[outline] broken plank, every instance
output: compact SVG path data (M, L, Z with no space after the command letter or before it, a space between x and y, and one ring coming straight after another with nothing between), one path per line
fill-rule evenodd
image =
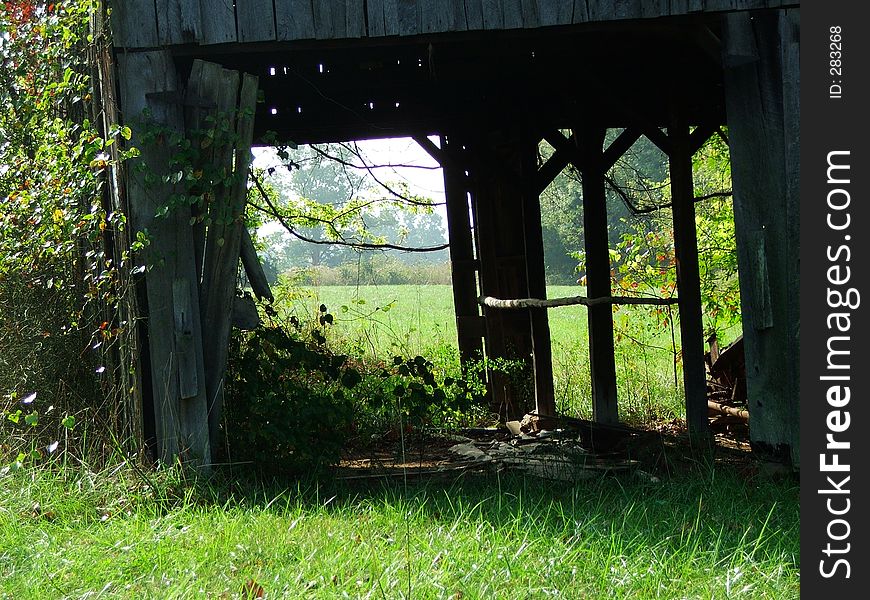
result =
M242 233L240 252L242 263L249 283L256 296L260 299L265 299L272 302L274 297L270 289L269 284L253 243L250 233L247 228L243 228Z

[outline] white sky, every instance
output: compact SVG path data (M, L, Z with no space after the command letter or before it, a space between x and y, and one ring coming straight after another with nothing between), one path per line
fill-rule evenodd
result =
M378 179L386 183L393 182L403 182L407 184L412 194L427 197L438 203L443 203L445 199L443 173L441 169L421 169L414 166L439 167L438 163L411 138L396 138L392 139L360 141L356 142L368 164L387 165L401 164L413 166L404 167L383 167L373 170ZM254 167L265 168L281 164L271 149L254 148ZM446 212L443 206L439 206L434 209L444 221L446 231ZM269 233L275 230L274 226L268 224L261 228L261 233ZM430 139L437 145L439 143L436 136ZM361 169L360 174L366 174Z

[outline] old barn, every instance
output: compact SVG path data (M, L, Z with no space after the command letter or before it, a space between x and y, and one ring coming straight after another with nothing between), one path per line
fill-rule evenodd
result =
M461 355L519 356L533 364L536 410L546 416L555 410L546 304L516 300L546 300L539 195L560 171L573 164L582 175L594 420L607 423L619 422L611 304L625 300L611 295L604 179L607 170L643 135L668 155L678 271L678 298L687 420L692 436L702 442L709 434L691 157L709 137L727 126L732 166L751 440L756 447L786 455L798 466L799 446L798 362L799 100L799 2L784 0L114 0L108 23L114 44L99 56L102 98L109 119L130 125L142 154L113 180L113 202L130 216L134 232L147 230L151 239L138 311L148 325L129 354L142 378L130 382L155 429L160 457L180 456L208 465L217 429L240 255L259 296L269 289L256 286L258 266L242 223L251 146L291 141L297 144L412 136L443 166L455 311ZM171 154L205 123L221 123L227 137L214 141L211 164L225 174L203 219L184 202L177 202ZM490 387L500 405L519 410L509 384ZM537 147L545 139L556 151L542 166L537 163ZM606 145L607 130L621 131ZM168 217L155 216L170 205Z

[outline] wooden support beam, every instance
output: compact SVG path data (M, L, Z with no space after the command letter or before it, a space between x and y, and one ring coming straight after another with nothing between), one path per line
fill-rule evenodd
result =
M132 142L142 151L140 157L133 160L126 172L131 224L134 231L148 231L150 243L144 254L148 340L151 387L154 414L157 459L169 464L179 459L190 465L206 468L211 461L209 438L198 290L190 223L190 207L172 206L163 217L155 216L170 204L171 195L180 191L174 186L162 182L162 174L168 171L169 158L176 149L167 145L168 136L158 136L153 143ZM162 100L163 95L175 93L179 89L174 64L168 51L122 53L119 57L119 78L122 110L126 122L136 133L146 128L162 127L179 132L183 129L181 108L178 104Z
M515 131L495 127L490 130L479 131L469 149L473 152L473 173L475 184L472 197L477 253L481 263L480 278L481 294L507 298L525 297L528 288L524 240L526 235L523 220L524 191L522 181L518 185L517 174L522 172L519 137ZM523 386L532 381L532 358L533 352L529 311L502 311L484 308L487 330L485 346L487 356L524 361L526 371L512 373L510 377L496 370L488 372L491 395L492 410L508 420L519 418L532 408L534 390Z
M251 287L258 299L273 302L274 298L252 240L251 235L247 228L243 227L242 233L240 253L243 266L249 283Z
M589 298L611 297L609 249L605 185L602 152L606 128L584 125L574 131L581 155L585 158L582 180L587 287ZM618 423L618 411L612 310L609 304L588 307L590 360L593 400L593 418L597 423Z
M689 151L693 155L698 152L703 145L715 134L721 130L721 124L715 120L708 120L701 124L692 131L689 137Z
M628 128L623 130L620 134L607 148L604 152L601 161L601 167L605 173L625 154L642 135L642 130L635 128Z
M476 301L477 289L476 271L465 266L475 261L471 224L469 214L468 187L464 169L460 166L464 161L462 157L463 152L460 142L453 143L450 137L442 135L440 150L427 138L418 139L418 143L445 166L443 170L446 201L453 298L461 363L464 369L473 361L483 358L483 330L472 325L480 320L480 311Z
M800 308L800 139L799 10L777 10L750 18L735 14L723 17L724 44L728 51L724 75L734 194L733 199L747 376L747 397L750 416L750 438L755 449L789 454L795 468L800 464L800 408L799 404Z
M524 177L522 211L527 289L529 295L540 298L547 298L546 284L543 236L541 216L539 183L536 178L537 138L529 137L521 141L521 166ZM535 383L535 401L537 414L545 416L554 416L556 412L550 331L547 310L543 308L529 308L531 327L532 355Z
M539 196L571 162L571 152L563 147L558 149L537 171L531 192L533 194Z
M241 88L238 105L234 115L218 115L218 119L230 119L236 138L235 142L225 142L232 150L232 159L225 164L227 174L232 173L232 184L224 187L221 194L216 194L209 211L211 222L208 228L203 267L201 309L203 326L203 346L205 362L206 385L209 401L209 430L213 446L219 442L218 434L223 402L223 388L232 318L232 306L236 288L242 236L244 207L247 193L247 177L251 156L251 144L253 132L253 113L256 102L258 78L244 73L241 78ZM222 70L221 76L209 81L209 86L201 90L204 94L219 93L222 88L239 88L239 73Z
M691 141L688 125L676 114L669 130L670 145L672 150L669 156L674 234L679 302L681 347L686 408L686 418L690 436L694 442L706 447L711 442L707 410L706 379L704 360L704 341L696 224L695 220Z

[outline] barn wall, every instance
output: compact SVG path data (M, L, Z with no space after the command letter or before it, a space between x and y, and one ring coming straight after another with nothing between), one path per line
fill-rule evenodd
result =
M743 314L751 440L754 445L791 458L794 465L799 465L799 186L799 10L785 10L760 15L737 14L729 16L725 24L725 75L727 116L731 149L735 220Z
M234 5L228 0L113 0L113 27L116 47L139 48L194 43L203 45L279 41L373 38L484 30L511 30L703 13L798 6L795 0L442 0L273 0L237 0Z

